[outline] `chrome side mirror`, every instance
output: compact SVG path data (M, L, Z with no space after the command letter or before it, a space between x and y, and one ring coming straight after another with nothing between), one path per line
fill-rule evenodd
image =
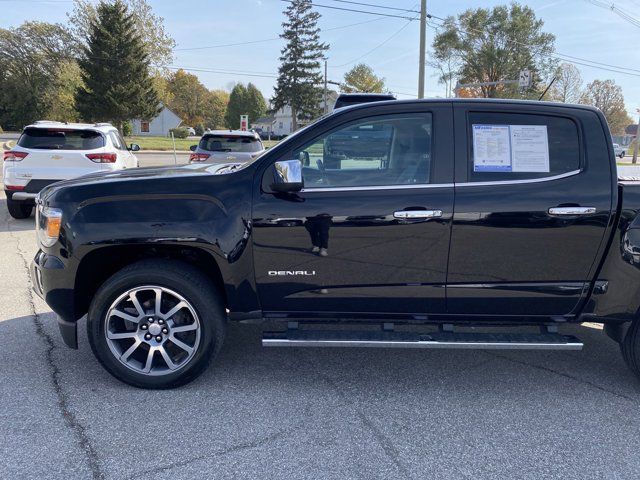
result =
M273 180L270 187L273 191L281 193L292 192L299 192L304 186L302 174L302 164L298 159L291 160L279 161L274 163L272 168L273 174Z

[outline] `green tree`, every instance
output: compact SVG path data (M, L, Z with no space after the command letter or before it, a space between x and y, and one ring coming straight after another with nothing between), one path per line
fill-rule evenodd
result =
M248 83L247 88L246 106L245 107L246 113L249 117L249 122L252 122L265 115L267 111L267 103L264 97L258 88L253 83Z
M280 37L287 41L281 52L279 73L273 97L271 101L273 110L277 110L287 105L291 107L293 120L292 128L296 130L298 126L298 122L310 120L321 113L320 102L322 94L321 82L322 78L320 68L324 53L329 48L327 44L322 43L319 36L320 30L317 24L320 14L312 10L312 0L291 0L284 13L288 19L282 24L284 30Z
M588 84L580 100L580 103L593 106L601 110L607 120L612 134L616 135L623 134L626 127L634 121L628 114L625 107L624 97L620 86L616 84L614 80L595 80Z
M248 94L247 89L242 83L238 83L233 88L230 95L225 116L225 124L226 128L233 129L239 128L241 115L247 114L246 107Z
M153 13L152 8L146 0L122 0L132 14L135 27L143 42L150 62L153 67L160 69L173 61L173 49L176 44L173 38L165 31L163 18ZM72 12L67 15L74 37L79 44L85 44L93 23L97 21L99 5L88 0L74 0L74 7Z
M97 8L97 17L91 22L87 46L83 48L83 53L80 64L84 86L79 89L76 96L77 105L83 119L90 121L107 120L114 122L122 132L123 122L133 118L149 120L159 113L159 99L150 74L148 55L141 37L137 32L133 16L121 0L110 3L100 3Z
M0 123L5 127L16 129L34 121L45 118L48 112L48 103L45 98L55 96L54 90L60 84L56 81L60 76L65 66L71 66L77 53L71 34L61 25L41 22L26 22L19 27L10 29L0 29Z
M378 77L374 74L372 68L365 64L361 63L356 65L348 72L344 76L344 82L341 86L341 90L347 93L356 93L360 92L365 93L380 93L384 92L385 88L384 78Z
M456 18L448 17L439 33L434 38L433 46L436 62L442 65L440 82L445 83L448 71L454 72L449 81L454 78L461 83L488 82L517 79L519 71L527 69L533 73L533 88L529 90L529 95L534 96L549 73L553 71L556 62L547 55L553 52L555 37L551 34L543 32L543 21L536 18L534 11L528 7L514 3L509 6L497 6L490 10L482 8L466 10ZM518 87L511 85L493 85L479 88L476 94L485 97L521 97Z

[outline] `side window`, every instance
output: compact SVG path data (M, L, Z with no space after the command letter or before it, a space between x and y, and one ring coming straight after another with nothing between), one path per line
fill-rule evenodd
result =
M376 116L344 125L321 136L294 152L303 164L303 175L306 189L330 187L348 187L429 184L431 167L432 137L432 114L421 114Z
M120 136L118 132L114 131L109 131L109 135L115 148L119 150L125 150L127 149L126 145Z
M580 169L580 145L577 124L569 118L534 114L519 114L492 112L470 112L468 116L469 147L468 174L469 181L476 182L499 181L544 178L574 171Z

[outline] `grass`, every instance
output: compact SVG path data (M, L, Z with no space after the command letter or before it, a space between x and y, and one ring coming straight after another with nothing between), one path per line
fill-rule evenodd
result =
M125 139L127 144L135 143L139 145L143 151L146 150L173 151L173 145L171 137L131 136ZM175 139L176 151L189 151L189 147L198 143L199 139L191 138L185 139ZM265 140L263 143L265 147L271 147L277 144L277 141L269 141Z

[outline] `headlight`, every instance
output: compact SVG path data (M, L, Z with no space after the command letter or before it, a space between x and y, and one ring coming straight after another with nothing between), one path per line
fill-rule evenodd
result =
M46 247L50 247L55 244L59 237L62 221L62 211L58 209L39 205L36 214L36 224L38 239L41 244Z

